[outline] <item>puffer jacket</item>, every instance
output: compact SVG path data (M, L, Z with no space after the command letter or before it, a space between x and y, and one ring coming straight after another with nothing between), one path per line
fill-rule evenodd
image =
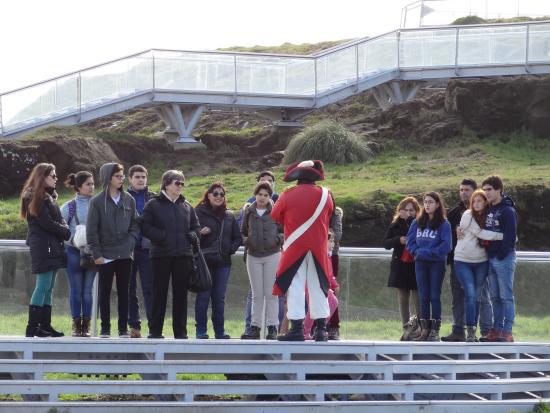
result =
M120 193L120 201L116 205L109 193L109 182L115 163L106 163L100 169L100 180L103 184L103 191L91 199L87 219L86 227L87 243L92 252L94 259L102 257L113 260L120 259L132 259L135 244L139 234L139 228L134 198L121 188Z
M39 274L66 267L66 256L63 241L70 239L71 233L67 224L62 217L59 207L56 202L57 194L53 189L47 192L38 216L34 216L27 213L28 232L26 242L30 249L31 261L31 270L33 274ZM24 196L23 200L25 209L28 209L32 196L31 192L27 192Z
M280 251L284 241L283 228L274 221L271 216L272 204L268 203L266 211L262 216L258 215L256 202L254 202L245 209L241 226L241 235L248 238L246 243L247 253L252 256L257 257L263 257L271 255Z
M213 245L219 237L222 225L224 229L221 244L222 259L224 265L231 265L231 257L242 244L242 237L234 215L230 210L226 211L223 218L215 213L211 208L205 205L201 204L195 210L200 223L200 228L208 227L212 230L209 234L201 235L200 245L203 249Z

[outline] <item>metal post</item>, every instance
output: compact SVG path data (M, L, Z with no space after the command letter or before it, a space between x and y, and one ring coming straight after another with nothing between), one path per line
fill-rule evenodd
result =
M237 94L238 90L237 83L237 56L235 55L233 56L234 64L234 92L233 103L236 103L237 101Z
M346 316L345 329L345 333L344 337L348 337L349 312L350 291L351 277L351 257L347 257L347 276L346 295L346 299L345 312Z
M318 59L316 58L314 58L314 107L318 106L317 105L317 100L318 90L317 92L318 87L317 70L317 63Z
M454 64L455 68L455 75L458 76L458 62L459 44L459 28L456 28L455 48L455 60Z
M356 79L355 92L357 92L359 88L359 56L358 45L355 45L355 50L356 68Z
M155 58L154 51L151 52L152 56L152 91L155 92L156 86L156 79L155 62Z
M92 330L92 337L96 337L97 335L97 318L99 301L98 298L98 291L99 273L96 273L93 284L93 295L92 316L91 320Z
M530 37L530 26L528 23L526 26L526 38L525 61L525 72L529 74L529 57Z
M399 29L396 33L397 39L397 70L400 71L400 33L401 33Z
M77 106L79 117L78 115L78 119L80 122L81 112L82 114L81 99L81 72L79 72L77 80Z

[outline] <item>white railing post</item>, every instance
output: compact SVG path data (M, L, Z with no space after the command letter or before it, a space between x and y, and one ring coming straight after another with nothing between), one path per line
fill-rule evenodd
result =
M355 45L355 54L356 72L356 77L355 92L357 92L359 88L359 54L358 45Z
M526 31L525 50L525 71L526 73L530 73L529 68L529 57L530 37L530 24L526 24Z
M318 62L318 58L314 58L314 107L318 106L317 105L318 90L318 86L317 69L318 66L317 63Z
M233 102L234 104L237 100L238 87L237 84L238 77L237 76L237 56L235 55L233 56L234 76L234 91Z
M458 67L459 47L459 29L457 26L456 30L455 41L455 50L454 67L455 75L458 76Z

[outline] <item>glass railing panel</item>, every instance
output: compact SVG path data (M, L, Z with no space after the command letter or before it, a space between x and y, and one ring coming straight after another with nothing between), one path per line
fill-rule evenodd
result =
M318 58L316 67L317 75L317 94L322 94L330 90L341 88L356 82L357 78L356 46L352 46L342 50L334 52Z
M459 40L458 65L511 64L524 62L526 54L526 26L511 26L507 27L487 27L459 28Z
M386 35L372 39L358 45L359 75L361 77L371 76L398 68L398 40L396 31Z
M438 29L434 30L405 31L400 34L400 67L415 68L425 68L441 66L452 66L455 62L456 38L456 29Z
M259 56L237 55L236 59L237 63L237 93L291 95L309 95L313 94L314 84L313 59L292 58L271 56Z
M155 89L172 90L226 92L234 92L235 84L234 59L232 55L219 54L176 52L159 52L155 51Z
M535 24L529 26L529 62L546 62L550 61L550 24Z
M78 79L78 75L72 75L44 83L1 96L2 117L4 133L21 128L28 127L41 122L50 120L75 112L78 106L78 93L77 89Z
M100 106L109 102L148 90L151 90L153 86L153 81L152 77L153 69L151 57L145 55L128 58L87 70L81 72L81 104L83 109L96 106Z

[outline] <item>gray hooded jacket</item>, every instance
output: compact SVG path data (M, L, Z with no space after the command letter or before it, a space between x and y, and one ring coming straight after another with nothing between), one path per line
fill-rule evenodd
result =
M115 163L106 163L100 169L99 180L103 185L102 192L93 197L90 201L86 228L87 242L95 259L102 257L113 260L120 259L132 259L134 247L140 231L138 226L135 202L134 198L121 188L120 193L120 200L118 206L109 195L109 183Z

